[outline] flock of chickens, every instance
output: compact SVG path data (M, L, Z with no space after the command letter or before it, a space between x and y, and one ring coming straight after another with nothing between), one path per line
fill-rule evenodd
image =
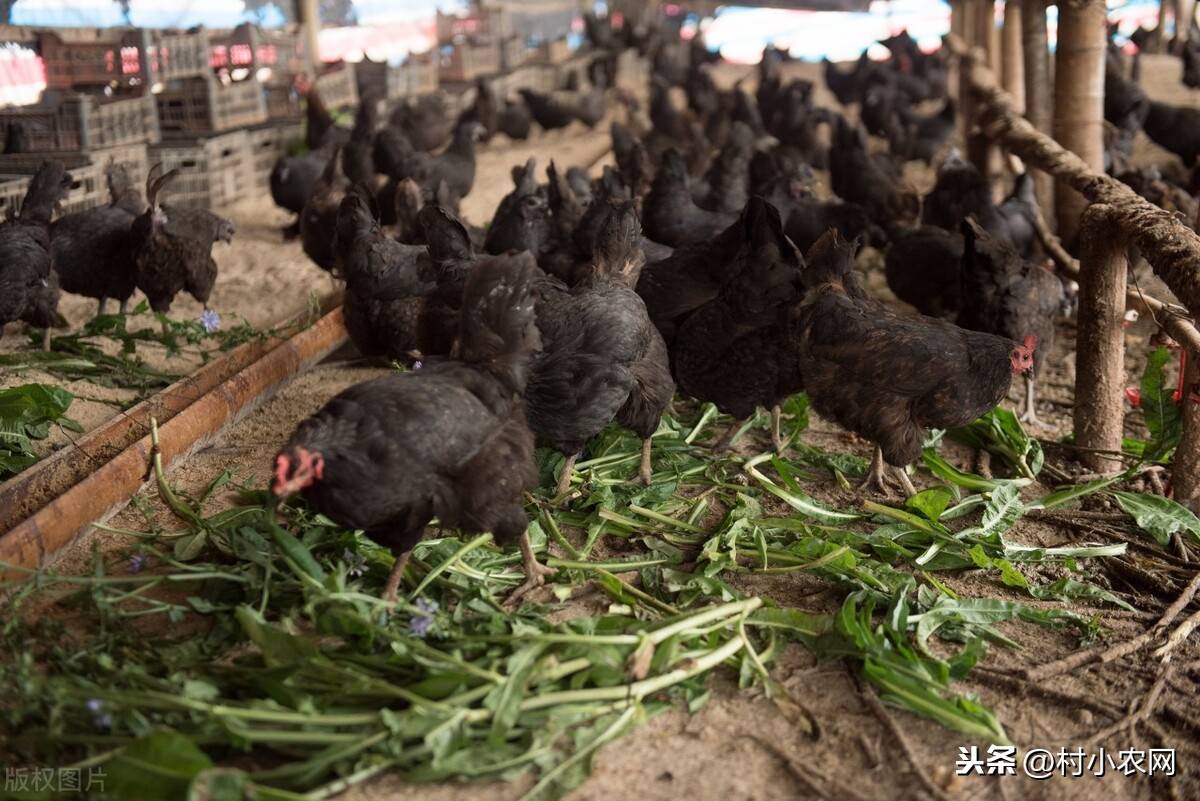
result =
M884 40L892 55L885 63L862 58L848 71L825 62L825 82L844 107L858 106L857 121L815 103L812 82L782 78L783 54L767 49L754 93L716 86L707 50L645 27L616 32L589 18L588 32L600 55L558 91L502 97L488 80L478 81L471 104L455 115L441 94L410 101L381 121L378 98L364 97L351 130L337 125L312 86L307 92L307 153L280 159L270 178L274 201L298 216L283 236L300 238L306 255L345 285L343 312L350 337L362 353L411 368L349 388L300 425L276 457L272 490L278 500L300 492L312 507L399 553L384 596L394 600L409 553L432 521L520 544L527 581L511 596L516 601L548 576L528 540L523 496L537 482L532 450L538 438L565 456L556 497L570 493L576 456L614 421L643 439L638 481L652 481L651 439L676 392L713 405L739 421L711 446L720 449L759 407L772 409L772 443L781 451L780 404L802 390L821 415L876 443L868 485L915 491L904 468L919 456L926 429L962 426L999 403L1017 374L1026 380L1024 419L1036 421L1033 379L1054 339L1056 317L1069 311L1073 290L1035 258L1038 214L1028 176L1018 176L1010 196L996 204L990 180L949 146L956 124L942 53L924 54L906 33ZM43 328L63 323L55 308L60 289L124 305L136 287L161 311L183 290L205 303L217 277L211 246L234 235L232 224L208 212L173 208L157 199L174 174L151 170L145 200L120 168L109 169L110 205L50 221L71 180L59 163L41 167L19 212L0 227L0 323L19 319ZM475 183L475 146L499 132L520 140L533 130L601 124L611 106L614 163L594 179L579 166L548 164L542 180L535 160L512 167L513 186L484 231L459 219L459 203ZM1111 56L1105 106L1119 131L1153 126L1159 111ZM884 251L887 285L922 314L904 314L867 295L854 268L858 251L867 245ZM616 52L634 46L652 63L647 104L616 82ZM904 162L937 162L936 185L923 198L903 179ZM1161 174L1129 171L1125 179L1155 202L1171 195ZM835 200L814 196L814 170L828 170ZM1114 172L1128 137L1111 136ZM868 132L888 144L871 148Z
M780 54L767 51L756 93L716 87L704 48L651 39L637 44L653 63L647 110L634 93L615 87L610 61L600 58L589 71L590 85L508 100L480 81L471 104L455 117L430 98L403 107L381 126L369 97L348 131L334 126L310 90L310 153L280 162L273 186L277 203L298 213L297 233L312 260L345 282L344 315L351 338L362 353L406 364L410 369L350 387L301 424L276 458L272 490L279 501L299 492L313 508L391 548L399 555L384 595L394 600L408 555L430 523L493 534L521 546L526 579L511 601L544 582L547 573L529 543L523 497L537 483L532 450L539 439L565 456L556 498L570 494L575 460L590 440L614 421L643 439L638 481L652 482L651 439L676 392L716 406L739 421L712 446L719 449L758 407L772 408L773 442L781 449L780 406L792 394L805 390L817 412L876 443L869 484L914 491L904 467L918 457L927 429L965 425L1006 397L1013 375L1032 377L1065 300L1063 284L1031 256L1035 209L1025 180L1004 203L994 204L989 181L952 151L940 163L936 188L923 201L902 179L902 163L943 152L955 126L940 55L923 55L907 35L888 40L894 58L884 65L864 59L846 74L827 63L827 82L844 103L874 109L890 152L870 152L864 127L814 103L811 82L782 80ZM526 110L542 128L600 124L608 96L625 112L610 126L616 164L593 180L583 169L547 164L543 180L533 159L512 169L513 187L483 231L458 219L458 202L473 186L475 143L503 130L500 120ZM888 284L932 317L901 313L865 294L853 265L865 244L888 249ZM813 168L829 170L838 201L813 197ZM928 117L909 111L913 103L943 100Z
M148 178L145 199L124 168L113 164L107 170L109 204L51 219L73 183L62 162L44 161L33 177L20 209L0 225L0 326L18 320L44 330L44 347L49 350L51 329L68 325L57 309L62 290L98 300L98 313L104 314L108 299L118 300L122 314L136 289L142 291L154 311L167 312L177 294L185 290L200 302L207 304L219 272L211 253L214 242L233 240L234 224L205 209L184 208L156 202L159 194L178 174L154 167Z

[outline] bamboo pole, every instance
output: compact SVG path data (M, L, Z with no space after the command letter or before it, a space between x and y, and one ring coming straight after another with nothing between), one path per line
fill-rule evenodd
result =
M1123 319L1125 308L1127 264L1125 247L1111 207L1100 203L1086 208L1081 225L1081 269L1076 347L1077 353L1074 417L1075 443L1081 447L1080 458L1086 467L1100 473L1118 472L1121 466L1119 462L1105 457L1100 451L1121 451L1123 429L1124 339Z
M1001 50L1001 66L1002 82L1005 89L1013 98L1015 108L1018 112L1025 113L1025 68L1022 47L1023 26L1022 21L1022 8L1020 0L1005 0Z
M975 44L984 51L990 65L997 54L993 46L995 27L995 0L969 0L974 9L971 19ZM966 150L968 159L986 176L993 177L996 171L993 158L995 150L987 138L978 132L972 122L975 118L972 106L967 109L969 115L965 113L967 129Z
M1154 270L1194 319L1200 316L1200 237L1172 214L1138 196L1124 184L1090 167L1052 139L1037 131L1012 109L1011 98L997 85L995 77L982 63L981 54L968 50L957 37L947 37L947 48L962 60L972 92L981 101L984 129L989 136L1019 156L1028 164L1051 173L1093 202L1113 206L1115 223L1138 248Z
M1105 9L1104 0L1071 0L1059 4L1059 18L1055 68L1054 138L1064 147L1076 154L1093 170L1103 171L1103 94L1106 44ZM1079 229L1080 216L1087 203L1079 193L1060 181L1056 193L1056 207L1059 235L1068 244L1074 241Z
M1021 22L1024 65L1024 113L1034 128L1046 135L1050 135L1052 123L1053 85L1051 78L1046 25L1046 0L1022 0ZM1054 226L1054 182L1049 174L1041 170L1034 170L1035 196L1048 225Z
M185 457L224 426L239 419L298 373L324 358L348 339L340 306L309 328L286 341L197 400L160 428L160 449L165 466ZM107 519L126 504L135 492L147 482L147 469L151 455L151 437L145 436L46 506L0 537L0 562L31 570L45 565L49 558L92 524ZM0 576L0 584L26 578L27 574Z

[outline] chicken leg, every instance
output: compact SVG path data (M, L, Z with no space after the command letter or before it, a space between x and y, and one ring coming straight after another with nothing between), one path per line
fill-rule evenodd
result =
M1020 421L1041 428L1047 428L1051 426L1038 418L1036 410L1035 379L1031 376L1026 375L1024 379L1026 391L1024 403L1024 410L1020 417Z
M520 535L519 545L522 555L523 569L526 576L525 581L510 594L504 604L510 608L514 608L519 605L519 600L535 588L545 585L546 578L556 574L556 570L541 564L534 553L527 530Z
M578 458L579 454L573 454L567 458L563 466L556 489L555 500L559 501L565 498L570 488L571 480L575 464Z
M652 483L651 438L647 437L642 442L641 461L639 471L639 479L645 486L651 486Z
M102 297L98 299L97 317L104 316L107 305L107 297Z
M43 331L42 351L49 352L51 351L51 327L46 327Z
M771 434L772 442L776 455L782 455L784 449L784 445L781 434L781 406L777 404L771 408Z
M400 554L395 560L393 567L385 585L382 598L387 604L396 604L399 587L405 570L412 552L411 548Z
M728 428L711 446L712 451L718 453L725 452L729 450L745 420L735 419Z
M903 467L897 467L889 465L884 460L881 448L876 445L867 478L859 487L859 491L871 489L890 496L889 475L901 487L908 497L916 494L916 490Z

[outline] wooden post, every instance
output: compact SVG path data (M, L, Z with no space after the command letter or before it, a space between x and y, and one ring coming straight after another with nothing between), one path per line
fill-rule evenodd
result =
M1046 0L1020 0L1022 4L1021 22L1023 43L1025 116L1038 131L1050 135L1052 128L1053 85L1051 79L1046 26ZM1037 169L1034 173L1037 200L1048 225L1054 229L1054 181L1050 175Z
M1174 456L1172 471L1172 486L1175 499L1189 506L1195 511L1200 500L1200 403L1192 403L1191 394L1200 392L1200 352L1189 351L1184 384L1184 397L1181 408L1182 412L1183 434ZM1187 344L1181 343L1181 347L1187 348Z
M1085 449L1120 451L1123 433L1124 327L1127 264L1125 244L1113 219L1113 208L1102 203L1088 207L1082 218L1080 291L1076 345L1077 351L1074 417L1075 443ZM1085 450L1080 452L1080 461L1090 469L1102 473L1118 472L1121 466L1119 461Z
M318 0L296 0L297 19L304 27L306 63L310 66L310 80L316 80L316 69L320 66L321 62L319 51L319 34L321 26Z
M974 45L987 53L990 64L996 56L996 49L993 45L995 28L995 0L969 0L974 9L971 21L974 27ZM967 158L986 176L991 177L997 172L994 156L997 152L986 137L972 134L977 111L974 103L969 103L970 113L966 123L968 127L966 141Z
M966 142L974 114L973 104L969 84L969 70L959 62L958 83L958 133L960 141ZM976 27L974 21L976 9L974 0L957 0L956 4L960 11L959 21L963 39L968 48L976 47Z
M1059 4L1058 41L1056 55L1054 122L1054 138L1064 147L1072 151L1094 170L1103 172L1103 96L1106 42L1106 10L1104 0L1065 0ZM1074 241L1079 230L1080 216L1086 204L1083 197L1060 181L1056 194L1059 237L1068 245Z
M1023 114L1025 110L1025 74L1022 47L1022 9L1020 0L1005 0L1002 36L1002 55L1001 62L1003 87L1014 99L1015 108Z
M1191 26L1195 16L1196 6L1196 0L1178 0L1176 23L1176 47L1180 53L1190 38Z

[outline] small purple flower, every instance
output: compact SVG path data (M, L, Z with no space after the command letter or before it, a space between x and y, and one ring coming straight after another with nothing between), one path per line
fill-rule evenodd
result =
M416 602L415 606L427 615L432 615L438 611L439 605L436 601L423 598L419 598Z
M100 699L88 699L85 704L86 708L93 714L93 723L95 727L100 730L111 730L113 723L111 715L103 712L104 704Z
M129 560L128 569L130 573L139 573L148 565L148 557L143 554L139 553L131 556Z
M356 577L362 576L366 572L367 566L367 561L365 556L347 549L345 549L342 559L347 565L347 571L348 575Z
M413 370L418 370L422 368L423 364L422 360L416 360L413 364Z
M439 606L436 601L421 598L416 601L416 607L424 614L414 615L409 622L409 629L411 634L422 639L426 637L433 622L433 616L438 610Z
M207 333L211 334L219 330L221 322L220 314L211 309L205 309L200 316L200 323Z
M426 638L429 629L433 621L433 618L419 616L411 618L409 624L410 633L415 636L422 639Z

